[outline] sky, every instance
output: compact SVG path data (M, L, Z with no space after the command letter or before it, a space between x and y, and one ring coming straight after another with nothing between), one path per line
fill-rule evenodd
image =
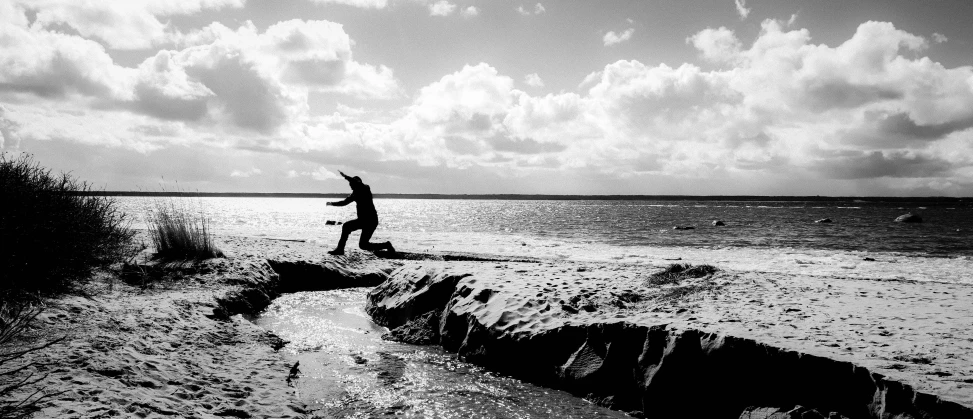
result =
M973 2L966 0L762 0L603 0L597 1L439 0L0 0L0 148L10 156L28 152L40 164L90 182L98 190L191 190L211 192L346 192L348 187L338 171L362 177L375 193L918 196L973 196Z

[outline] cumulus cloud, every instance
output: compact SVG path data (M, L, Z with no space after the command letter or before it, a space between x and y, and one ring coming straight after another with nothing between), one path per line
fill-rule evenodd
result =
M456 9L457 5L450 2L446 0L441 0L429 5L430 16L447 16L453 13Z
M523 16L537 15L542 14L546 12L546 8L540 3L536 3L533 9L528 9L521 5L516 8L517 12Z
M944 43L948 41L948 38L944 35L940 33L936 32L931 35L935 43Z
M524 81L528 86L535 87L539 88L544 86L544 83L540 76L536 73L533 73L526 75Z
M741 20L745 20L749 15L752 9L746 7L746 0L734 0L737 13Z
M246 170L233 170L230 174L231 177L249 178L249 177L261 174L262 170L259 169L254 167Z
M207 9L213 10L229 7L242 7L245 0L185 0L169 1L157 0L78 2L67 0L44 0L28 1L14 0L15 7L36 13L33 24L34 28L45 28L63 25L72 29L84 37L96 40L114 49L143 49L168 41L172 36L177 36L163 20L173 15L191 15Z
M321 4L338 4L369 9L367 8L381 9L386 7L388 2L387 0L310 0L314 3Z
M6 118L6 110L2 104L0 104L0 148L16 148L19 144L19 135L16 133L19 127L17 123Z
M926 58L913 57L927 46L924 39L881 22L864 22L848 40L836 46L813 44L808 30L784 30L784 22L766 20L756 41L746 46L727 28L706 29L686 39L707 60L722 63L727 68L707 71L693 64L648 66L637 61L617 61L585 78L585 94L561 93L535 97L513 88L512 81L487 64L467 67L424 88L405 117L392 125L407 145L400 157L422 155L421 164L444 164L450 167L503 167L516 173L532 170L593 171L620 179L654 176L754 179L771 174L783 178L872 179L890 188L902 179L929 179L924 185L954 188L973 183L962 167L973 166L973 152L962 162L940 145L973 138L973 69L962 67L949 69Z
M461 15L464 17L469 18L477 16L479 13L479 9L478 9L474 6L469 6L461 11Z
M6 45L0 49L0 90L29 92L44 97L56 98L72 94L78 94L125 99L132 95L128 92L133 74L133 70L118 67L100 44L89 40L56 32L36 31L13 25L1 25L0 36Z
M739 57L742 45L733 32L725 27L721 27L717 29L708 28L686 39L687 43L691 43L701 54L704 59L713 62L729 62Z
M605 46L609 46L617 44L623 42L627 41L631 38L634 33L634 28L629 28L622 32L617 34L613 31L607 32L603 37L603 42Z
M467 180L471 191L491 187L486 183L513 178L518 188L565 192L640 193L719 193L730 188L739 193L791 193L784 185L804 180L809 193L853 194L861 191L839 187L867 183L886 192L907 185L957 195L973 191L973 67L949 68L924 56L929 41L884 22L864 22L842 42L831 45L813 43L809 29L793 29L786 21L764 20L756 38L745 43L728 27L702 29L686 39L687 49L695 49L706 63L646 64L632 59L607 63L585 78L578 90L543 94L517 89L517 81L531 87L544 86L537 72L516 80L487 63L464 66L413 92L409 104L391 111L376 110L366 99L404 98L391 69L354 60L352 41L341 25L332 22L293 20L260 29L248 22L234 29L216 23L186 36L178 48L159 51L137 66L128 68L113 62L102 43L76 35L29 28L25 22L0 26L0 35L7 45L0 52L0 128L5 148L16 142L71 141L146 153L163 153L173 147L241 150L301 163L281 169L247 160L208 169L213 176L242 184L286 175L303 185L339 177L323 168L343 164L369 174L435 188L443 178ZM334 95L329 115L310 113L309 96ZM3 19L24 22L16 13Z
M307 96L312 92L340 94L367 99L386 99L399 96L400 90L391 68L356 62L351 53L352 41L340 25L332 22L291 20L277 23L260 32L249 22L235 30L215 23L206 28L205 41L181 50L161 50L134 69L117 65L99 43L77 36L10 25L0 27L0 33L9 46L0 50L0 92L27 93L42 97L75 100L86 98L99 101L109 109L126 109L158 119L269 134L281 129L299 130L308 113ZM133 120L133 124L145 125L144 121Z
M338 175L330 171L323 167L319 167L319 168L311 172L307 172L306 175L308 175L315 180L321 181L332 180L340 180L343 178Z

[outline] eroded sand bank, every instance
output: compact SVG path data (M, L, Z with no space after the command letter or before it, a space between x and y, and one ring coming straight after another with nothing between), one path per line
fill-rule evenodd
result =
M441 345L471 361L519 377L566 389L621 409L649 415L701 414L706 417L737 417L750 406L788 409L800 405L849 417L972 417L973 409L973 287L964 284L855 279L838 277L723 271L711 277L658 286L645 284L649 273L640 266L570 262L529 263L428 262L400 268L370 294L368 311L378 323L394 328L415 320L432 326Z

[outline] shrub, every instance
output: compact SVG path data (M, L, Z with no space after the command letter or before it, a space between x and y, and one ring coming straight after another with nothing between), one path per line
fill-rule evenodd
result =
M194 209L186 201L170 198L156 200L150 213L148 222L151 241L155 247L157 256L164 259L186 259L199 260L217 257L223 257L223 253L216 247L209 229L209 222L201 204L197 201Z
M88 280L94 268L108 265L122 260L133 236L125 215L118 208L115 201L109 197L90 196L91 188L88 183L76 180L68 174L55 175L35 162L31 156L24 154L14 160L6 154L0 154L0 221L0 236L3 242L3 250L0 254L0 301L58 294L66 291Z
M719 270L719 269L710 265L701 265L693 266L689 264L672 264L662 271L651 274L647 282L648 284L655 285L673 284L678 283L687 278L700 278L711 275Z

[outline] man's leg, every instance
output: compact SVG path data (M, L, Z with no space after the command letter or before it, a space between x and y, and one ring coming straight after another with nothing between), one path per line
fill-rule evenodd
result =
M336 248L328 253L334 255L340 255L344 254L344 249L349 235L354 231L361 228L361 224L358 219L347 221L342 227L342 233ZM369 237L371 234L369 232Z
M359 243L359 247L364 250L372 251L383 250L395 251L390 242L378 243L372 243L369 241L374 232L377 227L377 224L370 224L368 225L363 225Z

